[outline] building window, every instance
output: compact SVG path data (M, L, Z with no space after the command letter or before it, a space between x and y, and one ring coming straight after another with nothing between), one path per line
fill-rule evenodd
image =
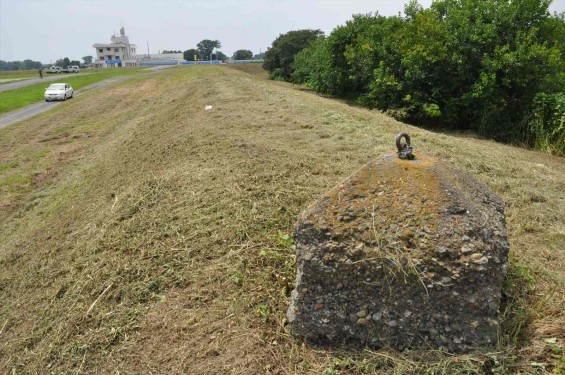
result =
M121 58L119 56L115 56L115 59L118 60Z
M114 52L119 52L119 48L114 48Z
M110 48L106 48L107 51L110 51Z
M97 50L100 52L103 52L103 49L101 48Z
M100 56L100 60L103 61L104 60L104 56Z

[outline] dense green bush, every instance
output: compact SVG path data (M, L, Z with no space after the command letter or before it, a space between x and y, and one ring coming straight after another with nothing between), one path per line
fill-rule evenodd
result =
M310 45L311 43L324 33L320 30L310 30L306 29L304 30L291 31L281 35L272 43L272 47L265 53L263 68L269 72L271 78L289 80L293 69L292 64L296 55L302 50Z
M242 50L238 50L233 54L232 59L237 60L242 60L253 59L253 55L252 51L248 50L240 49Z
M405 17L384 17L377 15L356 15L344 25L338 27L326 38L319 38L297 55L293 65L294 72L285 79L304 84L319 91L352 99L371 107L392 111L406 121L451 129L471 129L482 135L499 141L517 143L564 155L563 94L565 87L565 23L562 18L551 16L548 11L549 0L438 0L425 10L414 0L405 6Z
M563 156L565 152L565 91L560 93L550 94L542 93L535 96L534 101L533 108L525 122L526 129L523 134L524 141L527 145L531 145L537 149Z

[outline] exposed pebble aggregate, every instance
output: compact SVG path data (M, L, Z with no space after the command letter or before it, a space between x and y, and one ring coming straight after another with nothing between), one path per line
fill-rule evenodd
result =
M288 315L291 331L296 335L318 343L376 347L389 346L399 349L424 346L458 352L495 345L499 327L498 321L501 285L506 271L508 250L502 202L485 187L466 175L445 166L432 157L419 154L415 161L405 161L388 156L377 162L371 162L324 196L301 215L295 234L297 246L298 284L292 295Z

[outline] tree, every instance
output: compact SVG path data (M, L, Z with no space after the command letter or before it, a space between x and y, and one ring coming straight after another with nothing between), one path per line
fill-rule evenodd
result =
M293 65L294 69L291 77L293 82L306 85L320 92L335 94L335 86L336 78L334 69L330 69L331 63L331 58L327 42L325 37L320 37L311 43L310 47L304 49L296 55Z
M320 91L356 100L361 103L384 110L391 110L403 120L419 124L454 129L471 129L482 135L499 141L525 144L560 155L565 155L565 22L560 15L551 16L548 11L549 0L435 0L427 10L413 0L405 6L405 16L385 17L377 15L356 15L344 25L335 28L325 40L317 39L295 57L291 79ZM285 57L280 50L286 35L281 35L267 53L264 66L271 72L271 77L287 79L288 71L281 62Z
M91 65L93 60L93 56L87 55L89 56L85 56L81 59L84 61L84 65L87 66Z
M63 67L65 68L71 65L71 62L69 58L68 57L64 57L66 58L57 59L55 63L55 66Z
M76 60L72 60L69 62L69 66L80 66L80 61Z
M423 11L423 7L416 1L418 0L410 0L409 3L404 5L404 12L407 20L411 20L415 19L417 14Z
M190 49L183 52L183 56L184 60L189 61L195 61L199 59L199 54L198 50L194 49Z
M36 69L41 68L42 65L41 62L35 61L29 60L31 59L27 59L23 61L23 69L28 70Z
M244 60L251 59L253 58L253 54L252 51L248 50L237 50L233 55L232 59L233 58L235 60Z
M12 61L8 62L0 60L0 71L25 70L37 69L42 67L42 63L38 61L34 61L27 59L23 61Z
M265 53L263 52L264 53L255 54L253 57L254 59L259 60L264 59Z
M210 56L214 48L221 48L221 43L217 40L210 40L206 39L204 40L203 40L197 44L197 48L202 59L206 60L210 59Z
M224 61L228 59L228 58L225 54L220 51L217 51L217 52L214 56L216 60Z
M285 34L281 34L272 44L272 47L266 52L263 67L270 72L270 77L274 79L290 80L290 76L293 71L292 64L296 55L302 50L310 45L309 44L324 34L321 30L304 29L302 30L291 31Z

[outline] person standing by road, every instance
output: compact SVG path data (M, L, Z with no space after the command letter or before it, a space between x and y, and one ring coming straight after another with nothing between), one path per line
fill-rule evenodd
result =
M39 75L42 80L43 78L42 67L41 69L41 66L38 70Z

